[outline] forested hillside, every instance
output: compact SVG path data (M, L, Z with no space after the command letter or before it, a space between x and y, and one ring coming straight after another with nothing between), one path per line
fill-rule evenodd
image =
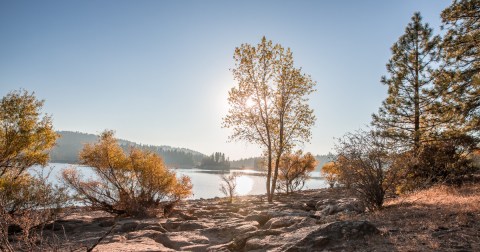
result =
M55 148L50 152L51 162L58 163L78 163L78 155L84 144L96 142L99 137L96 135L77 132L63 131L56 132L61 136L57 140ZM190 168L200 163L200 161L206 156L203 154L189 149L166 146L141 145L127 140L118 140L121 146L126 149L132 146L144 149L146 149L159 154L164 160L166 164L173 167Z

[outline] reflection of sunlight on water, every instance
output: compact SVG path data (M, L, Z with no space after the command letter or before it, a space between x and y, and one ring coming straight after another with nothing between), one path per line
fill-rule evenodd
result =
M254 182L253 179L246 176L240 176L236 178L236 183L237 185L235 190L238 195L246 195L250 193L253 187Z

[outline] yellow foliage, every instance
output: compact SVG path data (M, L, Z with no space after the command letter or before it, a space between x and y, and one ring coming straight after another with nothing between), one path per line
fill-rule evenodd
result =
M266 184L268 201L272 202L274 193L277 188L276 184L278 177L280 160L285 153L293 149L296 144L310 141L311 135L311 129L316 119L312 109L308 105L308 97L315 89L316 82L308 75L303 73L301 68L294 67L293 55L290 48L286 48L263 37L258 45L243 44L235 49L234 55L235 65L232 70L233 76L238 85L230 89L228 98L229 110L227 115L223 120L223 127L232 129L231 140L244 141L258 145L263 149L266 160L267 179Z
M127 154L117 142L112 131L106 131L101 134L99 142L92 144L87 144L81 152L80 157L82 164L91 167L98 177L98 180L83 180L80 174L74 169L64 171L63 176L66 182L77 192L77 196L80 200L109 212L118 214L139 215L145 215L147 209L159 206L161 202L167 200L178 201L191 195L192 184L189 177L177 178L175 173L167 168L160 156L149 151L136 148L131 148Z
M49 158L48 150L52 148L58 135L54 132L50 116L42 116L41 110L43 102L36 99L35 95L24 90L10 92L0 100L0 178L10 173L14 177L19 177L25 170L34 165L46 165Z
M279 187L285 190L287 194L294 191L302 188L305 182L309 177L309 173L315 169L317 162L313 155L309 153L302 155L302 151L297 151L296 153L283 155L281 159L281 163L279 167Z
M338 182L340 175L340 171L337 166L334 162L329 162L325 163L321 170L321 175L326 179L332 189L336 182Z
M33 237L32 229L37 228L42 224L52 220L59 209L67 203L67 195L62 188L47 183L47 178L41 174L33 176L26 171L34 165L46 166L49 159L48 151L53 147L58 136L53 130L51 118L41 112L43 101L36 99L35 95L24 90L20 90L9 93L0 100L0 250L11 251L8 239L9 227L16 226L21 228L22 234L17 244L26 244L30 250L34 250L32 246L36 245L39 240Z

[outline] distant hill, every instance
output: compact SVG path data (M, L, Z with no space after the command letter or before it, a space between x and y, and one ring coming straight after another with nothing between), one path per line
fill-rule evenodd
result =
M78 155L85 144L95 142L99 139L97 135L78 132L64 131L57 131L60 137L57 141L55 146L50 153L51 162L56 163L79 163ZM191 168L194 166L199 164L206 155L196 151L184 148L179 148L168 146L141 145L130 141L119 139L119 143L124 149L128 149L130 147L136 147L149 150L158 154L162 157L167 165L172 167L187 168Z

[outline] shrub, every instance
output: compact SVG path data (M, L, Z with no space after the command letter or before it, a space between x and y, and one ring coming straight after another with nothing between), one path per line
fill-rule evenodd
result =
M311 153L306 153L302 156L302 151L297 151L296 153L286 154L282 156L281 161L279 168L279 183L278 188L284 191L288 194L297 190L299 190L304 187L305 182L309 177L309 173L314 170L317 163L314 157Z
M428 143L421 146L416 157L412 158L405 176L402 180L401 188L401 192L410 191L422 188L426 188L435 184L442 183L460 185L479 169L474 164L471 153L475 146L475 142L472 138L465 137L453 137L446 140Z
M325 163L321 170L321 174L326 180L330 186L330 188L332 188L336 185L335 184L339 182L340 171L339 170L335 163L332 161L333 162L329 162Z
M394 182L398 179L399 163L395 161L400 160L392 150L390 143L373 131L358 131L355 133L350 133L345 135L336 145L336 150L339 157L336 163L340 172L340 176L339 181L348 183L351 190L355 192L364 203L369 210L376 210L382 207L386 192L394 187Z
M221 180L222 182L220 186L220 190L225 196L229 197L229 202L231 203L233 202L233 198L236 194L236 191L235 191L237 184L237 179L238 175L236 174L231 174L227 176L228 175L223 174L222 176L221 174Z
M76 169L68 169L63 172L64 181L76 192L76 198L89 205L114 214L123 214L133 216L140 216L149 215L148 211L166 201L176 202L191 195L192 184L189 178L185 176L178 179L175 172L169 170L157 154L144 150L133 148L126 154L117 142L112 131L104 131L96 144L86 144L80 154L81 163L92 168L97 178L85 180Z
M50 240L40 236L43 226L48 222L56 219L61 210L68 202L68 196L64 187L54 186L46 181L48 177L36 176L32 176L28 174L23 174L14 179L11 175L4 176L0 180L0 217L0 236L4 236L5 240L0 241L0 251L10 251L5 247L8 247L7 241L8 234L15 234L17 241L15 245L16 249L29 250L35 250L40 243L48 244Z

